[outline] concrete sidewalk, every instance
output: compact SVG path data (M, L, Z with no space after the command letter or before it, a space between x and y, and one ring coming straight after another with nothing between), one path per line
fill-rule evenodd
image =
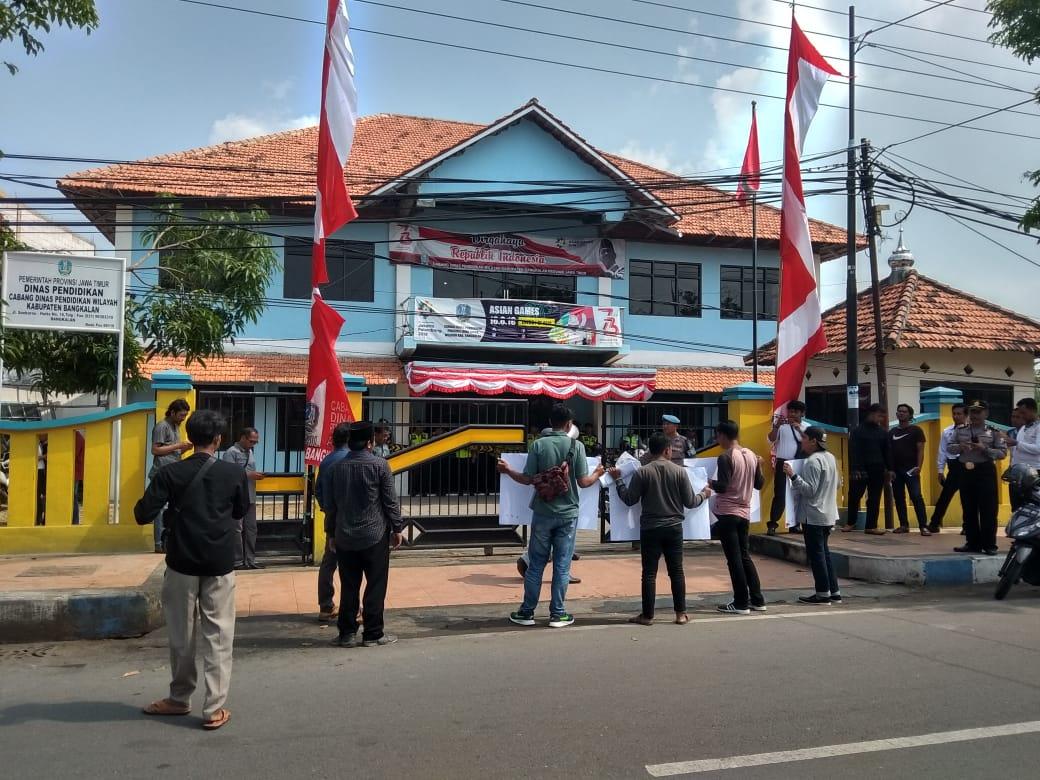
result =
M133 636L155 629L162 621L158 598L164 564L162 556L150 554L0 557L0 641L22 641ZM515 549L488 557L468 552L407 551L393 556L387 607L396 611L488 606L490 614L498 615L516 607L522 596L522 581L515 568ZM236 602L239 618L272 617L314 618L317 611L317 568L271 564L264 570L241 572L236 575ZM617 546L586 554L572 565L572 572L583 581L570 586L568 600L635 601L640 595L640 560L637 552ZM721 548L711 543L689 543L685 563L689 597L699 594L725 594L731 588ZM761 557L756 562L766 589L811 589L811 578L802 566ZM669 584L662 560L658 582L658 594L663 600L670 596ZM543 599L548 600L549 569L543 589Z
M833 530L828 543L839 576L874 583L888 583L932 587L963 586L996 582L998 572L1010 546L1002 528L998 529L998 545L1001 551L996 555L956 553L953 548L964 544L964 539L955 529L947 528L942 533L923 538L916 529L906 534L869 535L857 530L849 533ZM759 554L805 566L807 562L803 537L795 534L783 534L772 537L761 535L751 537L751 549Z

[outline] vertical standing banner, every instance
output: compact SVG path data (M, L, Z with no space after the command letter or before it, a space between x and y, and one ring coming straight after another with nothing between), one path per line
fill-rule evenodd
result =
M325 239L357 215L346 187L344 174L357 121L357 93L354 81L354 60L349 38L349 18L345 0L329 0L323 65L321 107L319 129L314 245L312 260L312 278L311 337L308 365L305 441L305 464L316 465L331 451L331 434L337 424L354 421L334 348L344 322L343 318L322 299L318 287L329 282L325 257Z
M829 75L840 75L820 54L801 30L793 16L788 64L784 143L784 165L780 238L780 256L781 274L774 407L779 410L800 396L808 359L826 347L812 248L800 169L800 159L809 127L819 105L820 95Z

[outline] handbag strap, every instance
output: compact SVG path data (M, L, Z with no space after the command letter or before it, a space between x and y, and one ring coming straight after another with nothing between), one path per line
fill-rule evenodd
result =
M207 471L213 466L217 459L216 455L213 455L204 463L188 484L183 494L189 494L198 484ZM180 501L178 501L178 509L180 509Z

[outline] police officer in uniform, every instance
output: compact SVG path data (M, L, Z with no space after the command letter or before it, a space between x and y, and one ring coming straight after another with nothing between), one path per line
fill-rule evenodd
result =
M988 406L985 401L975 401L968 406L969 421L967 425L957 428L947 449L949 453L957 455L962 467L960 491L964 517L966 544L953 549L958 552L981 553L992 555L998 552L996 541L998 502L997 472L995 462L1006 457L1008 448L1004 436L987 424Z
M579 439L584 446L587 457L592 457L602 455L600 443L594 433L593 425L587 422L583 427L583 431Z
M424 495L429 491L430 477L429 464L422 464L411 472L415 480L409 491L411 495ZM410 432L408 441L410 446L417 446L424 443L429 439L429 435L424 429L417 427L413 427Z
M644 443L636 432L630 427L628 431L622 438L619 443L618 449L621 454L627 452L636 457L638 452L646 448Z
M663 433L670 440L670 460L678 465L682 466L685 458L694 457L696 452L696 445L692 440L678 433L679 417L669 414L663 414L661 420Z

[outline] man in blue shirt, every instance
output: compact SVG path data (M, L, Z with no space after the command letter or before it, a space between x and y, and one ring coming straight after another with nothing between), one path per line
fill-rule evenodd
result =
M510 615L510 620L518 625L535 626L534 612L539 600L543 573L551 555L553 562L549 626L555 628L569 626L575 619L565 611L564 601L566 594L577 526L580 488L590 487L604 472L602 465L590 474L583 445L568 434L573 426L573 411L558 403L549 414L553 431L531 443L523 473L516 472L502 459L497 466L499 472L524 485L533 484L533 477L556 466L568 465L568 490L548 501L542 500L536 493L531 504L533 515L528 553L531 561L525 574L524 599L520 609Z
M325 511L324 499L330 495L330 482L332 470L335 465L345 459L349 451L347 446L350 432L350 423L342 423L334 429L332 436L333 451L323 459L320 465L315 485L315 498L320 508ZM338 615L335 605L335 590L334 581L337 569L337 556L335 552L330 552L327 544L319 567L318 582L319 622L326 623L336 619Z

